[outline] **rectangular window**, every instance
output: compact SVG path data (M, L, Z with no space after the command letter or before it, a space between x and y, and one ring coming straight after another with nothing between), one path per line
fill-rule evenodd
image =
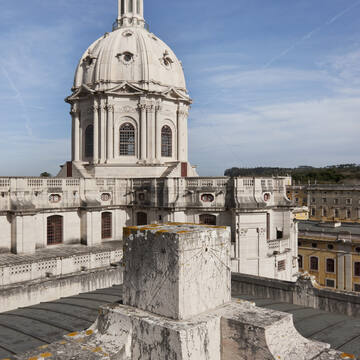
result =
M326 287L336 288L335 287L335 280L331 279L326 279L325 283Z
M337 205L339 204L339 199L335 198L337 199L334 199L334 204Z
M352 199L351 198L347 198L346 201L346 205L351 205L352 203Z
M278 261L278 271L285 271L286 269L286 260L282 260Z
M355 283L354 286L354 291L359 292L360 292L360 284Z
M333 259L327 259L326 262L326 272L329 273L335 273L335 260Z
M313 256L311 257L310 258L310 270L314 271L318 271L318 258Z
M102 225L101 223L102 231L102 239L108 239L112 238L112 213L106 212L104 213L102 213Z
M346 211L346 215L347 219L350 219L351 217L351 209L347 209Z
M315 198L312 198L311 201L313 203L315 203Z
M282 239L283 237L283 230L282 229L278 229L277 227L277 239Z
M360 277L360 262L355 262L354 265L354 276Z
M322 198L322 203L327 203L327 199L326 198Z
M311 208L311 216L315 216L316 212L315 208Z

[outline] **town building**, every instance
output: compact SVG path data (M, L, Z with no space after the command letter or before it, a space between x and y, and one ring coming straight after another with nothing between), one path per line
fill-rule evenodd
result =
M303 221L299 223L299 271L306 272L314 276L319 285L335 289L360 292L360 228L358 224L343 223L326 223L314 221Z
M324 184L310 184L308 185L292 185L287 187L287 197L292 200L294 205L298 207L304 206L308 206L309 210L309 216L310 220L319 221L340 221L344 223L360 223L360 185Z

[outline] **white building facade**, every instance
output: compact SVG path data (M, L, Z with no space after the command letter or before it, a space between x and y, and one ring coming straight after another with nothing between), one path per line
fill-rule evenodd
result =
M0 178L0 253L32 254L41 249L77 244L96 246L108 242L122 240L123 227L156 223L179 222L202 223L217 226L232 226L232 271L291 281L296 281L298 271L297 252L297 226L293 216L291 202L286 196L286 187L289 183L289 178L200 178L188 161L187 124L191 100L187 92L182 65L170 48L146 29L143 13L143 0L119 0L119 14L112 31L93 43L82 57L76 71L73 93L65 100L71 104L72 126L72 161L64 165L57 178Z

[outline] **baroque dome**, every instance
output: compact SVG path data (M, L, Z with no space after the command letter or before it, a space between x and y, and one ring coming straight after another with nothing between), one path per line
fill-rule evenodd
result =
M127 82L136 86L146 91L155 92L163 92L172 87L183 96L188 97L183 69L182 65L172 50L160 39L143 27L138 27L130 26L128 27L120 27L110 33L107 33L102 37L96 41L89 47L81 58L75 74L74 91L84 85L95 91L108 91L122 83Z

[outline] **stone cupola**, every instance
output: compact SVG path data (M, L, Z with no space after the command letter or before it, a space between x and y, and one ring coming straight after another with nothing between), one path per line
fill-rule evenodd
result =
M106 33L89 47L82 56L76 70L72 95L65 100L71 104L72 126L72 175L84 177L164 177L197 176L196 172L188 163L188 144L187 129L188 113L191 102L187 89L182 65L171 48L145 27L143 0L118 0L119 10L112 32Z

